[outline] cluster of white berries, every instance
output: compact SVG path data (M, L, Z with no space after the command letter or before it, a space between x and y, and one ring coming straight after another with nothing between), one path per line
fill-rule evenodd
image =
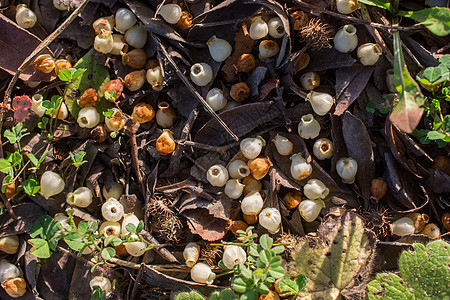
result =
M441 235L439 227L436 224L432 223L427 224L429 220L429 216L425 214L415 213L411 213L403 217L398 219L391 224L390 223L391 234L399 236L404 236L412 234L421 234L426 235L432 238L437 238Z

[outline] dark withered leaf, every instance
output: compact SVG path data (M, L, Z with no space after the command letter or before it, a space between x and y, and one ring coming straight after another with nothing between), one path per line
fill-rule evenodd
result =
M33 203L23 203L12 207L13 210L18 219L16 220L12 219L6 210L0 215L0 237L7 236L13 234L19 234L27 232L31 229L33 223L43 215L45 214L45 211L39 206Z
M433 192L438 193L450 193L450 176L440 171L432 169L430 169L430 175L427 179L427 183L433 191Z
M0 68L12 75L14 75L22 63L38 46L42 41L27 30L22 28L2 14L0 14ZM50 81L56 78L54 72L47 74L39 71L35 71L33 66L31 65L20 74L19 78L23 80L40 81ZM49 48L45 48L41 54L48 54L53 55Z
M348 155L357 161L358 167L358 171L356 176L356 180L360 188L365 201L366 209L370 199L370 188L372 179L375 177L375 170L376 170L374 158L374 154L372 148L372 142L366 127L362 121L353 116L350 112L346 111L344 115L342 128L344 140L347 147Z
M365 87L373 72L374 67L369 67L358 64L353 65L345 68L341 68L336 71L336 97L337 103L334 115L340 115L346 111L353 102L360 94Z
M276 105L270 102L266 102L262 103L253 103L242 105L219 114L220 117L237 136L241 137L252 131L258 126L271 121L280 115L280 112ZM219 145L232 140L232 137L226 132L223 129L215 119L211 119L199 130L195 136L194 141L212 145Z
M342 53L338 51L334 48L325 48L314 52L314 59L311 59L310 63L304 72L316 71L321 71L330 69L334 69L348 67L352 66L356 61L351 55L346 53Z
M76 257L70 255L70 254L62 252L56 252L49 258L42 261L41 262L40 272L37 285L39 293L44 299L62 299L69 294L72 277L76 262Z

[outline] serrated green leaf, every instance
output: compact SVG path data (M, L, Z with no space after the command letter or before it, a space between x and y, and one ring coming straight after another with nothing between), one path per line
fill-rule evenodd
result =
M270 250L273 244L273 239L266 234L265 234L261 236L259 241L262 248L268 250Z
M50 248L48 243L46 240L39 238L35 238L37 239L29 239L28 241L33 247L31 250L31 254L35 255L36 257L43 258L48 258L52 255L51 254Z
M411 133L416 128L422 117L424 109L420 107L424 102L424 98L418 85L410 75L403 57L402 45L399 32L395 31L393 34L394 40L394 83L399 94L399 101L395 106L393 111L390 116L390 121L398 127L398 128L407 133Z
M427 27L431 32L439 36L445 36L450 34L450 9L442 7L434 7L432 8L428 8L417 11L404 11L400 12L401 15L406 17L411 18Z
M376 280L371 281L368 285L369 297L370 300L375 299L400 299L411 300L415 299L413 292L408 288L404 285L404 281L398 276L392 273L381 273L376 276Z
M77 69L86 69L82 75L72 80L66 87L64 94L64 100L72 116L76 118L81 107L78 105L77 101L84 91L89 88L93 88L100 91L102 85L110 80L109 76L109 72L102 62L102 55L93 49L92 49L82 57L73 67ZM104 118L102 112L106 110L107 101L104 97L100 97L100 101L95 107L100 115L101 121L102 122Z

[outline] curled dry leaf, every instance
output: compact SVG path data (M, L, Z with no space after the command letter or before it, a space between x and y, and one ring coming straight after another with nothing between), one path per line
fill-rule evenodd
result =
M215 241L220 239L224 237L227 231L228 220L217 218L212 215L208 213L208 210L199 208L201 209L187 210L182 213L187 219L188 224L189 228L193 234L197 234L201 236L204 240L211 241Z

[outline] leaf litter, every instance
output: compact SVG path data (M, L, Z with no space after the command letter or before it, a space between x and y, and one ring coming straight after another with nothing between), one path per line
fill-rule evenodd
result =
M0 251L0 256L18 265L28 286L21 299L88 299L96 294L87 287L94 276L105 276L116 283L106 299L170 299L169 294L194 290L207 298L213 291L228 287L250 299L277 289L276 285L259 286L259 292L238 290L239 266L232 271L221 269L227 242L243 246L251 257L253 251L239 230L249 230L261 237L268 233L287 248L285 273L291 278L306 274L305 290L292 294L307 299L361 298L383 288L378 284L387 278L373 273L373 269L396 272L401 250L413 246L417 253L423 249L416 245L437 238L448 241L450 162L449 154L450 124L448 97L449 62L445 37L449 30L440 18L448 18L448 10L400 3L401 23L389 28L394 10L383 1L361 1L365 13L340 14L334 1L235 0L159 1L93 1L59 33L58 29L84 1L59 1L72 9L58 11L51 1L34 2L31 8L37 14L37 24L29 31L15 24L15 5L6 5L0 14L0 94L5 97L2 107L2 145L0 149L0 174L2 205L0 209L0 237L19 235L17 255ZM102 21L103 34L119 33L117 17L121 8L127 8L145 32L142 57L135 56L131 65L123 64L121 55L99 53L93 21L115 15L115 25ZM342 53L335 48L334 34L347 23L357 27L358 45L381 42L382 55L374 64L364 65L358 50ZM138 242L125 233L125 224L115 238L97 235L106 220L101 206L116 198L126 218L133 215L143 222L126 228L139 238ZM211 286L195 281L182 251L191 242L200 246L200 263L206 262L217 277ZM399 218L415 214L426 215L426 222L437 227L432 233L418 229L402 238L391 233L390 225ZM40 54L50 55L53 64L65 62L66 76L36 70L29 55L55 30L49 45ZM47 199L43 198L43 171L54 171L64 182L63 190ZM50 229L36 233L33 224L45 215L70 218L56 226L57 236ZM318 122L320 130L313 138L301 137L298 127L308 113ZM261 209L277 209L281 222L274 234L263 225ZM255 216L244 214L244 199L259 189L263 203ZM293 178L294 154L300 154L312 172L300 181ZM351 157L358 163L354 183L346 179L338 160ZM250 159L241 141L259 136L265 140L256 156ZM129 29L124 37L116 36L115 47L123 42L130 44L122 50L129 53L142 36ZM211 77L206 84L196 84L194 63L208 63ZM214 61L210 52L225 50L224 46L211 45L211 36L225 40L231 49L222 61ZM87 205L68 204L80 187L86 187L93 197ZM309 223L304 207L308 201L324 204L315 218ZM97 94L98 102L81 108L80 98L90 88ZM257 181L260 170L251 165L256 157L270 160L270 167ZM163 10L176 3L181 11L180 21L173 23ZM326 186L326 194L308 199L312 184L318 180ZM333 99L324 114L320 110L325 105L313 97L324 92ZM293 147L284 156L275 140L282 135ZM330 150L315 142L327 138L331 144L332 156L322 160L320 151ZM252 23L260 19L269 28L259 39ZM210 177L218 174L217 164L228 170L220 185ZM265 58L262 40L269 40L277 51ZM319 76L320 82L312 90L302 76ZM232 94L236 83L247 86L249 94ZM133 253L129 248L131 244L149 246L143 252ZM252 174L239 177L230 169L240 160L239 172ZM78 242L86 245L81 256L74 247ZM71 226L71 237L64 236L64 224ZM8 299L7 289L1 289L0 298ZM79 238L85 233L100 242ZM221 91L216 98L209 96L212 89ZM34 94L41 94L43 101L38 103ZM35 257L44 251L50 258ZM299 198L293 201L289 195L295 192ZM91 117L97 120L93 126L88 125ZM120 88L108 86L113 80ZM10 80L16 73L20 81ZM241 195L232 196L241 187ZM25 61L25 69L17 71Z

